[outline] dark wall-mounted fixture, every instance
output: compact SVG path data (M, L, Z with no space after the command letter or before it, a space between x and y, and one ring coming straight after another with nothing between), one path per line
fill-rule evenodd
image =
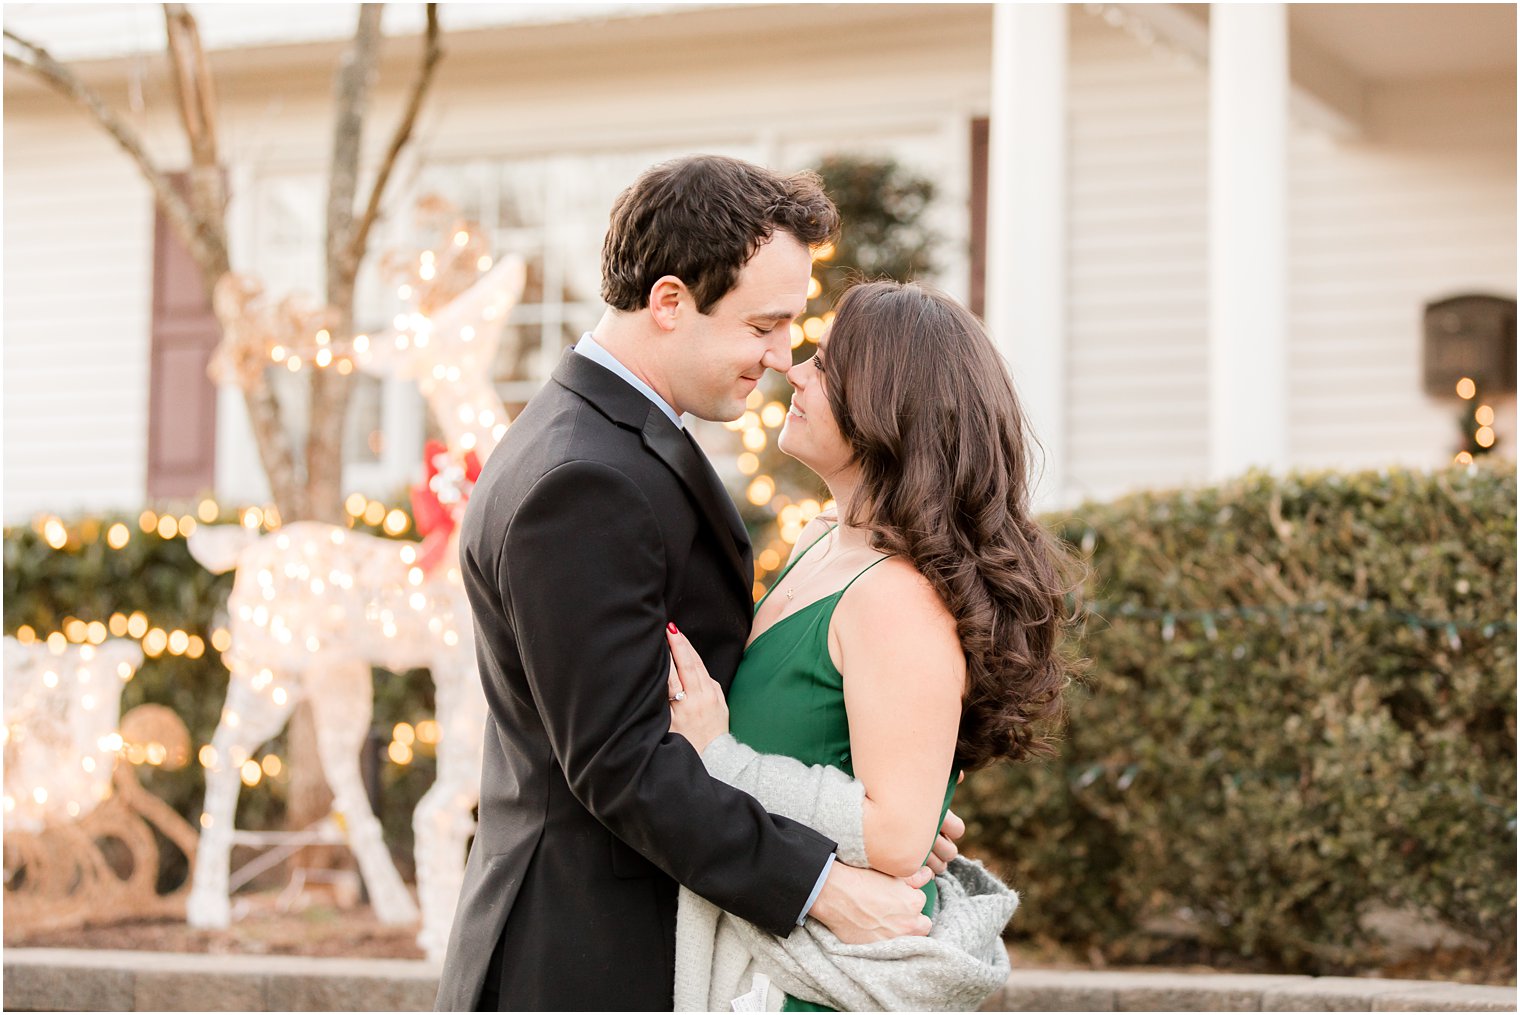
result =
M1424 316L1424 386L1427 394L1448 399L1457 394L1457 386L1465 377L1485 397L1516 393L1516 299L1478 294L1466 294L1426 304Z

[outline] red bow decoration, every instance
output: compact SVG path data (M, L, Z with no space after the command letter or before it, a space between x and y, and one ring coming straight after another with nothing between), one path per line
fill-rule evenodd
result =
M480 459L472 449L461 456L453 453L440 441L430 440L425 443L424 456L426 475L423 481L412 486L410 490L414 519L417 530L423 537L419 562L425 573L431 573L442 559L453 533L461 520L473 486L481 471Z

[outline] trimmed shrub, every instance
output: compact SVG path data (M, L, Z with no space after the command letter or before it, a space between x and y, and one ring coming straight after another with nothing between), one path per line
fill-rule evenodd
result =
M1515 949L1516 655L1516 480L1513 462L1424 473L1394 470L1354 474L1249 475L1220 487L1140 494L1044 519L1090 560L1086 620L1075 646L1091 667L1073 694L1061 756L1052 762L988 769L967 778L955 805L971 827L965 848L1003 871L1025 896L1011 931L1135 960L1157 940L1145 928L1180 927L1205 948L1254 958L1281 970L1322 973L1352 969L1377 952L1378 941L1361 923L1372 908L1385 905L1435 918L1512 957Z

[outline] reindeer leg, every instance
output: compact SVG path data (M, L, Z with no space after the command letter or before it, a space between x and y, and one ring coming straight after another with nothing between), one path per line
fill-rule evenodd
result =
M440 726L435 783L419 802L413 818L418 889L423 915L418 942L430 960L442 960L462 887L466 862L466 844L475 827L470 814L479 797L486 709L471 646L465 645L465 652L434 660L436 718Z
M186 905L188 924L202 928L225 928L230 922L229 875L236 806L241 786L240 766L258 747L282 730L298 699L294 682L278 680L267 670L233 662L226 701L212 744L216 758L206 770L206 792L191 888Z
M334 805L345 821L350 847L355 854L377 917L386 924L405 924L417 921L418 909L395 867L385 843L381 825L371 809L363 785L359 760L372 715L372 684L370 666L366 660L349 657L322 656L316 659L307 673L308 694L315 718L319 757L335 798Z

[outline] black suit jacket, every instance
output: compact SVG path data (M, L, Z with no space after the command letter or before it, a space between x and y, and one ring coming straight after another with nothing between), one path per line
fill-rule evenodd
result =
M710 778L688 741L669 733L665 623L674 620L727 690L750 628L750 541L710 465L691 440L643 395L602 366L567 351L549 384L530 402L489 459L472 493L460 536L461 571L474 616L479 669L489 709L478 823L441 979L438 1010L669 1010L672 1004L675 904L678 881L726 909L780 935L792 928L834 844L808 827L767 813L754 799Z

